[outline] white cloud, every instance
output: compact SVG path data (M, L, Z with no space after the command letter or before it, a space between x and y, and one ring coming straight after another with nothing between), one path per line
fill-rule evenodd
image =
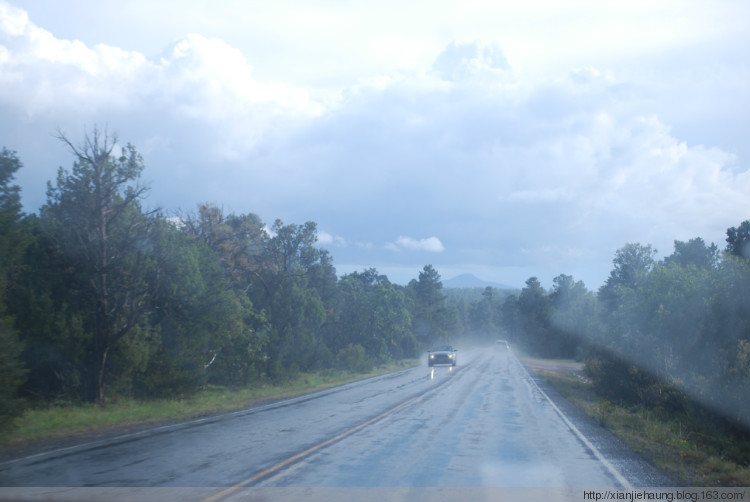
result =
M600 82L604 82L610 84L615 83L614 77L610 71L604 72L592 66L573 70L570 74L570 79L575 83L581 85L585 85Z
M317 235L317 243L323 246L346 247L348 242L342 237L337 235L335 236L327 232L319 231Z
M0 2L0 31L8 34L12 36L19 36L23 34L29 25L28 14L24 10L16 8L4 2Z
M440 75L443 79L456 81L464 79L479 78L483 77L496 80L502 76L503 72L511 69L510 63L501 48L497 44L476 42L466 44L451 42L438 56L433 64L432 69Z
M217 38L207 38L197 34L191 34L172 45L159 60L158 67L163 79L161 90L169 95L177 94L178 100L187 101L196 106L188 111L189 115L217 120L236 117L248 107L264 104L274 105L270 113L307 113L316 114L321 111L320 106L311 101L306 90L289 88L278 82L261 82L252 77L252 67L240 51Z
M393 243L388 243L386 246L387 249L397 251L401 250L416 251L423 251L437 253L444 251L445 249L440 240L436 237L432 237L421 239L416 239L409 237L401 236Z
M385 249L389 251L393 251L396 252L401 250L401 248L396 244L391 242L387 242L384 246Z
M0 104L19 108L25 118L47 114L53 111L90 110L100 106L117 106L128 102L127 93L149 81L138 71L148 64L146 59L140 54L102 45L91 48L79 41L58 40L53 35L30 22L25 12L0 2L0 18L6 19L0 26L0 45L3 55L0 59Z
M173 136L183 134L185 130L202 131L196 135L205 139L201 148L220 158L237 159L253 151L264 141L272 142L281 130L293 130L294 125L321 114L323 107L311 98L307 90L288 86L280 82L260 81L252 76L253 67L241 52L220 39L190 34L173 43L158 57L150 59L140 53L102 44L89 47L79 40L63 40L30 22L25 12L5 3L0 3L3 22L0 26L0 105L13 109L27 121L51 120L62 126L101 122L125 114L132 120L149 124L152 137L174 127L182 131L170 131Z
M644 41L669 36L650 32L640 41L605 41L591 53L585 51L591 27L570 43L581 50L563 54L550 50L568 31L545 17L554 37L512 32L512 22L503 21L509 35L493 26L498 19L531 18L523 9L475 5L456 13L456 32L406 35L404 20L395 20L392 34L350 11L310 9L317 26L338 36L354 33L351 45L333 48L318 29L303 22L308 47L292 38L280 42L288 27L260 29L253 45L237 46L237 32L223 39L220 29L179 36L165 48L154 47L147 54L110 45L63 39L35 25L24 12L0 0L0 132L23 159L24 200L31 212L42 204L45 184L66 161L66 152L48 135L60 126L70 133L103 123L146 155L146 178L158 205L168 210L207 201L258 214L267 220L315 221L348 237L319 232L319 244L334 247L336 262L375 264L411 271L422 254L383 250L435 252L436 265L466 264L526 271L536 266L570 272L580 255L568 250L590 249L586 264L599 260L608 269L614 248L637 240L667 251L674 240L699 236L722 245L723 231L747 218L750 175L745 147L748 125L747 63L735 64L718 48L720 40L696 53L683 40L691 31L680 25L669 50L643 68L630 61L592 57L613 44L620 52L634 44L633 60L660 48ZM257 76L273 74L268 67L314 68L320 76L304 86ZM667 119L686 106L698 140L685 140L683 127ZM474 33L467 13L487 11ZM703 76L699 87L673 74L685 75L689 71ZM704 66L722 56L721 72L713 74ZM356 72L342 69L348 56L358 58ZM711 138L737 137L738 150ZM731 102L717 118L711 104ZM732 44L733 51L747 56L747 45ZM400 60L388 68L388 55L400 52ZM716 129L701 125L705 117L721 125ZM683 45L688 59L674 59ZM268 54L256 48L272 40ZM323 62L322 53L337 61L335 65ZM716 92L715 83L733 82ZM700 41L714 36L704 28ZM622 15L633 20L637 13L629 10ZM362 30L375 30L366 42Z

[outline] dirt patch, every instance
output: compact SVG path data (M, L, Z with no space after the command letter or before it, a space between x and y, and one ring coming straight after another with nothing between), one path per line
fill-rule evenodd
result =
M523 358L523 360L530 368L536 372L545 372L560 376L573 376L585 383L590 383L586 375L584 369L584 363L571 361L563 361L528 358Z

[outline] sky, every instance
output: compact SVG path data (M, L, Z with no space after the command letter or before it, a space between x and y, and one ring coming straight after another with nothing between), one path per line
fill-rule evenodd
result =
M108 1L0 0L0 146L16 151L24 166L16 175L26 213L36 212L45 203L47 182L55 180L58 167L71 169L74 156L56 136L61 132L77 145L97 127L136 147L146 165L142 179L151 187L145 206L169 213L195 211L200 203L213 203L234 214L256 213L268 224L317 222L319 246L329 250L339 274L373 268L404 285L430 263L445 280L467 272L485 280L521 287L533 275L548 289L554 277L566 273L595 291L608 277L616 250L628 243L652 244L661 258L672 253L674 241L699 237L724 249L727 229L750 218L750 1L690 1L378 1Z

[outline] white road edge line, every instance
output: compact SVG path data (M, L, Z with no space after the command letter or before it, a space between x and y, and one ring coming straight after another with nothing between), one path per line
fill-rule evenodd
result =
M596 457L605 467L614 478L621 484L623 488L628 489L633 487L627 480L603 455L566 416L543 390L539 386L523 364L516 358L518 364L529 377L529 378L539 392L542 394L565 423L584 444L588 448L591 450Z

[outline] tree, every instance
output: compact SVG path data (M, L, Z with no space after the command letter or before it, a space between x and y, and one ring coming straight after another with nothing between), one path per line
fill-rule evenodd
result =
M91 379L85 376L90 373L92 339L84 321L90 305L85 278L78 272L75 257L63 250L55 235L50 232L50 224L31 214L25 221L32 239L25 252L19 275L13 286L8 305L24 346L23 361L29 371L26 383L23 388L24 394L39 399L50 399L62 397L69 400L81 398L85 387L91 383Z
M617 251L613 260L614 268L610 274L610 278L615 284L630 287L635 287L640 279L641 279L652 269L655 264L655 256L657 252L651 245L644 246L636 243L634 244L629 243Z
M674 250L673 254L665 258L664 263L668 265L674 265L682 267L690 266L690 265L701 268L713 268L717 265L719 258L719 252L718 247L714 244L707 246L702 238L695 238L685 242L674 240Z
M414 290L415 296L420 305L429 308L441 305L444 301L445 297L442 291L442 284L440 275L432 265L425 265L422 271L419 273L418 280L412 280L410 284Z
M552 310L551 317L551 327L554 331L556 350L560 357L570 357L579 355L579 349L586 345L586 340L590 338L594 329L593 325L596 309L596 297L587 289L582 281L575 281L572 276L562 274L553 279L553 289L549 296Z
M408 309L409 301L402 289L390 283L386 276L378 274L375 269L368 269L360 273L356 272L344 275L339 283L340 295L340 308L338 336L332 340L332 350L337 353L350 345L362 347L370 360L380 362L393 358L413 356L416 343L410 331L411 325L411 317Z
M522 342L530 352L547 357L555 355L549 343L550 307L550 302L543 287L536 277L531 277L525 282L526 286L522 289L518 301L518 310L524 338Z
M248 286L247 290L253 299L265 307L272 299L284 282L305 276L316 263L320 263L321 252L313 246L317 240L316 226L315 222L308 222L303 225L290 224L286 225L277 218L271 230L271 235L263 241L261 257L257 260L257 267L253 272L253 277Z
M224 298L227 310L232 304L238 308L231 309L233 321L225 316L224 324L234 322L234 329L214 325L214 331L232 334L221 342L214 334L209 353L210 369L206 378L215 383L248 385L252 373L257 375L262 365L268 361L267 347L269 326L264 312L257 310L248 295L260 291L264 297L264 290L251 290L254 283L263 281L262 270L271 266L267 251L269 236L262 221L256 214L225 215L223 210L212 204L201 204L197 214L179 218L179 226L185 235L193 239L193 245L202 257L207 251L212 254L214 263L208 264L209 258L201 258L201 266L212 271L212 280L204 286L215 299ZM213 305L203 306L211 312L221 307L214 300ZM224 277L218 277L214 269L220 265L225 272ZM228 289L233 290L233 295L229 295ZM239 315L243 320L233 319ZM199 271L202 277L207 273Z
M197 215L191 215L180 219L183 230L188 234L200 239L219 257L231 280L234 288L247 292L267 259L266 252L269 236L265 230L264 224L258 216L252 213L240 215L230 214L226 216L221 208L207 203L199 206Z
M732 246L717 264L712 265L716 247L705 245L701 239L693 239L687 243L678 243L674 254L660 264L652 264L650 247L636 246L618 253L615 260L616 269L600 293L609 303L601 318L601 335L597 339L598 348L587 361L587 371L596 385L610 397L700 415L714 421L720 415L733 427L749 428L750 422L750 404L747 399L747 383L750 376L750 318L747 307L750 301L750 261L731 252ZM741 228L727 231L734 246L739 248ZM636 271L631 274L619 274L621 270Z
M91 301L89 317L93 343L92 351L94 370L88 398L102 404L105 398L105 378L109 353L115 343L130 333L141 321L147 313L149 289L146 279L146 268L148 256L140 246L148 232L149 220L141 211L140 201L144 199L147 188L138 182L144 168L143 159L130 144L122 148L119 156L113 154L117 139L95 129L92 136L86 136L82 147L75 147L62 132L58 138L68 146L77 159L70 174L59 168L56 187L48 183L47 204L41 210L42 217L51 223L64 251L76 262L77 270L87 288Z
M22 209L20 198L20 187L11 183L15 174L23 165L14 153L4 148L0 152L0 292L4 291L6 274L10 273L21 261L21 254L28 240L21 227Z
M656 251L651 245L644 246L636 243L629 243L617 250L613 261L614 267L605 283L599 290L598 294L600 302L610 311L616 308L621 289L635 289L639 283L650 271L654 267Z
M419 274L418 280L412 279L407 287L407 292L412 298L414 303L413 320L413 330L422 345L427 346L445 338L454 326L450 325L448 313L446 306L445 296L442 291L442 284L439 273L432 265L426 265Z
M469 323L473 335L486 339L492 339L498 330L495 322L497 307L495 297L495 290L491 287L487 286L482 292L482 299L472 304L469 314Z
M727 244L726 251L732 255L747 259L750 258L750 220L745 220L737 227L732 227L727 230Z
M502 325L506 333L507 338L514 343L518 340L520 332L522 328L518 300L518 296L511 294L506 297L501 308L502 318Z
M320 365L329 356L321 340L323 326L329 318L329 312L320 294L326 294L324 275L330 277L331 270L327 255L313 246L317 240L316 226L315 222L307 222L303 225L286 224L277 219L269 233L271 237L266 240L262 257L250 283L247 292L256 307L263 310L270 324L267 372L271 376L280 377L298 370L309 370Z
M22 364L20 357L22 348L10 317L7 316L7 299L9 284L18 274L18 269L22 261L22 252L30 240L24 232L21 223L20 187L11 184L15 172L23 166L15 154L4 148L0 151L0 345L3 349L0 353L0 430L5 428L6 423L19 414L21 409L17 393L25 378L26 370Z
M149 325L153 326L154 338L158 343L152 346L148 360L135 372L134 389L137 394L146 396L179 394L192 392L214 376L223 383L235 383L243 378L250 355L249 326L245 324L246 309L251 309L249 301L242 302L244 295L236 295L218 257L204 241L182 231L164 218L154 218L149 240L150 253L156 263L152 268Z

